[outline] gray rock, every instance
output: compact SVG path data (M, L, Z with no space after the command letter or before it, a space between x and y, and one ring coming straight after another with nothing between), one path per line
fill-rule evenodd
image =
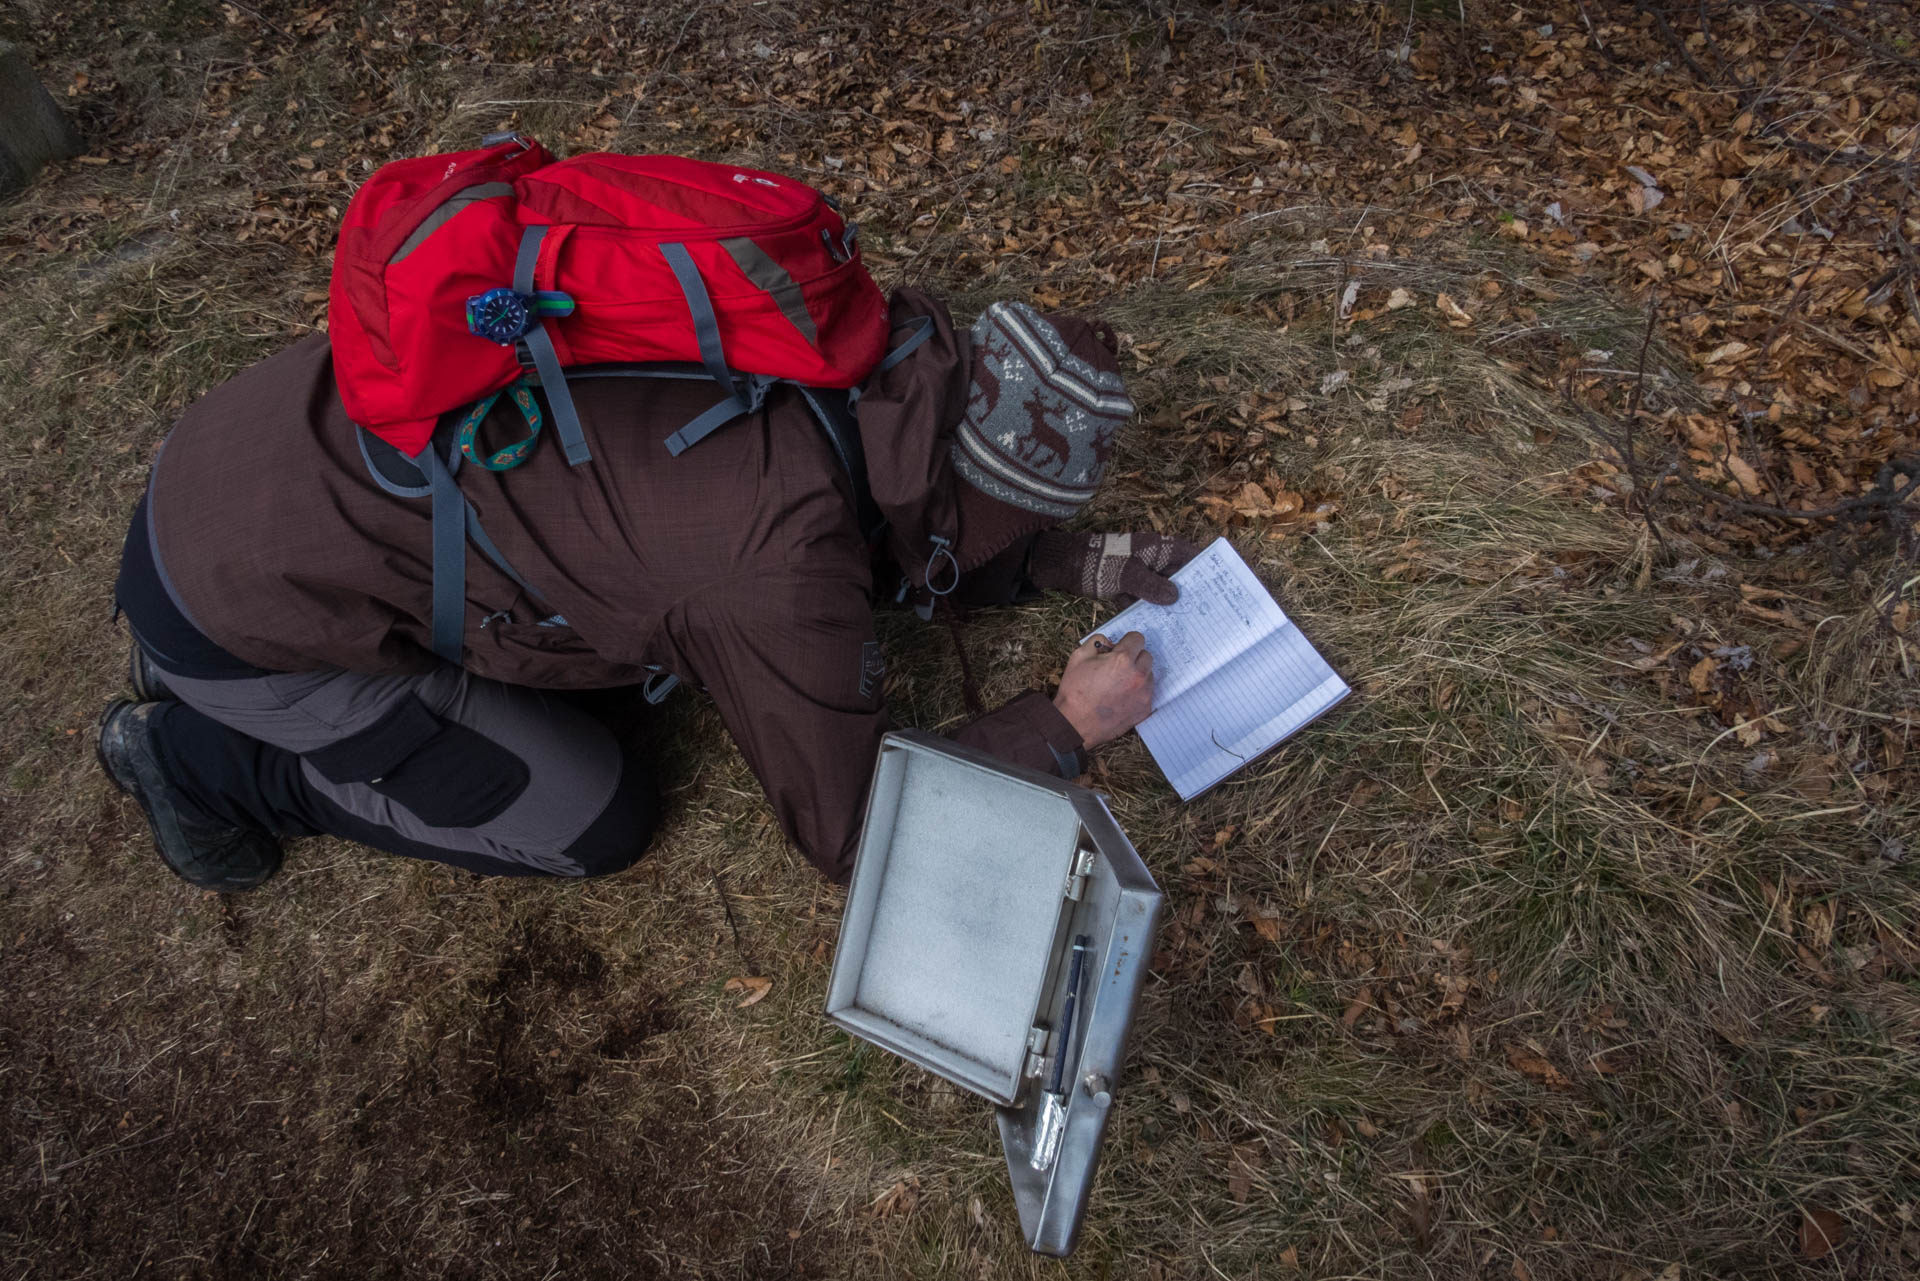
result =
M81 139L61 109L37 79L23 51L9 43L0 40L0 197L10 196L30 183L45 164L77 156L82 148Z

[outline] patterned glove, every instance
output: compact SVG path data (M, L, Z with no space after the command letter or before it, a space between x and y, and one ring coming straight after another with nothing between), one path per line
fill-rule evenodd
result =
M1127 605L1140 598L1163 606L1178 599L1178 587L1166 577L1197 555L1201 549L1183 539L1147 532L1090 534L1051 530L1040 533L1033 544L1028 576L1036 587Z

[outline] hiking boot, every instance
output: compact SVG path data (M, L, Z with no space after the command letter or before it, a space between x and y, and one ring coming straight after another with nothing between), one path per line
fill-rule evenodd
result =
M128 679L138 702L176 701L177 697L164 683L161 672L148 657L140 644L136 642L131 646L129 662Z
M166 704L118 699L109 704L99 723L97 753L101 766L121 792L133 798L145 812L161 860L182 879L202 889L230 892L252 889L270 879L282 865L280 842L265 832L209 824L182 813L183 796L165 777L153 740L151 717Z

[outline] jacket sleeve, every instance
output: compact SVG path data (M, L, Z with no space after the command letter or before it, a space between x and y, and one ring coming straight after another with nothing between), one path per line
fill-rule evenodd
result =
M667 622L687 674L708 689L730 733L762 786L784 833L829 880L844 881L850 876L868 789L880 739L891 726L883 701L884 662L874 632L871 608L862 582L795 577L780 584L759 583L756 591L685 602ZM1069 777L1085 768L1080 737L1044 694L1031 691L961 728L952 738L1016 764Z
M1070 779L1084 773L1088 764L1082 738L1045 693L1030 690L964 726L950 737L962 744L975 747L1008 762Z

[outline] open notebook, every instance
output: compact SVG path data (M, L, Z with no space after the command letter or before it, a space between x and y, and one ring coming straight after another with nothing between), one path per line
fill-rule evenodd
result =
M1141 631L1154 661L1156 684L1153 712L1137 727L1155 759L1183 800L1191 800L1319 716L1351 691L1307 640L1223 537L1172 576L1182 593L1171 607L1137 601L1097 631L1116 641L1128 631Z

